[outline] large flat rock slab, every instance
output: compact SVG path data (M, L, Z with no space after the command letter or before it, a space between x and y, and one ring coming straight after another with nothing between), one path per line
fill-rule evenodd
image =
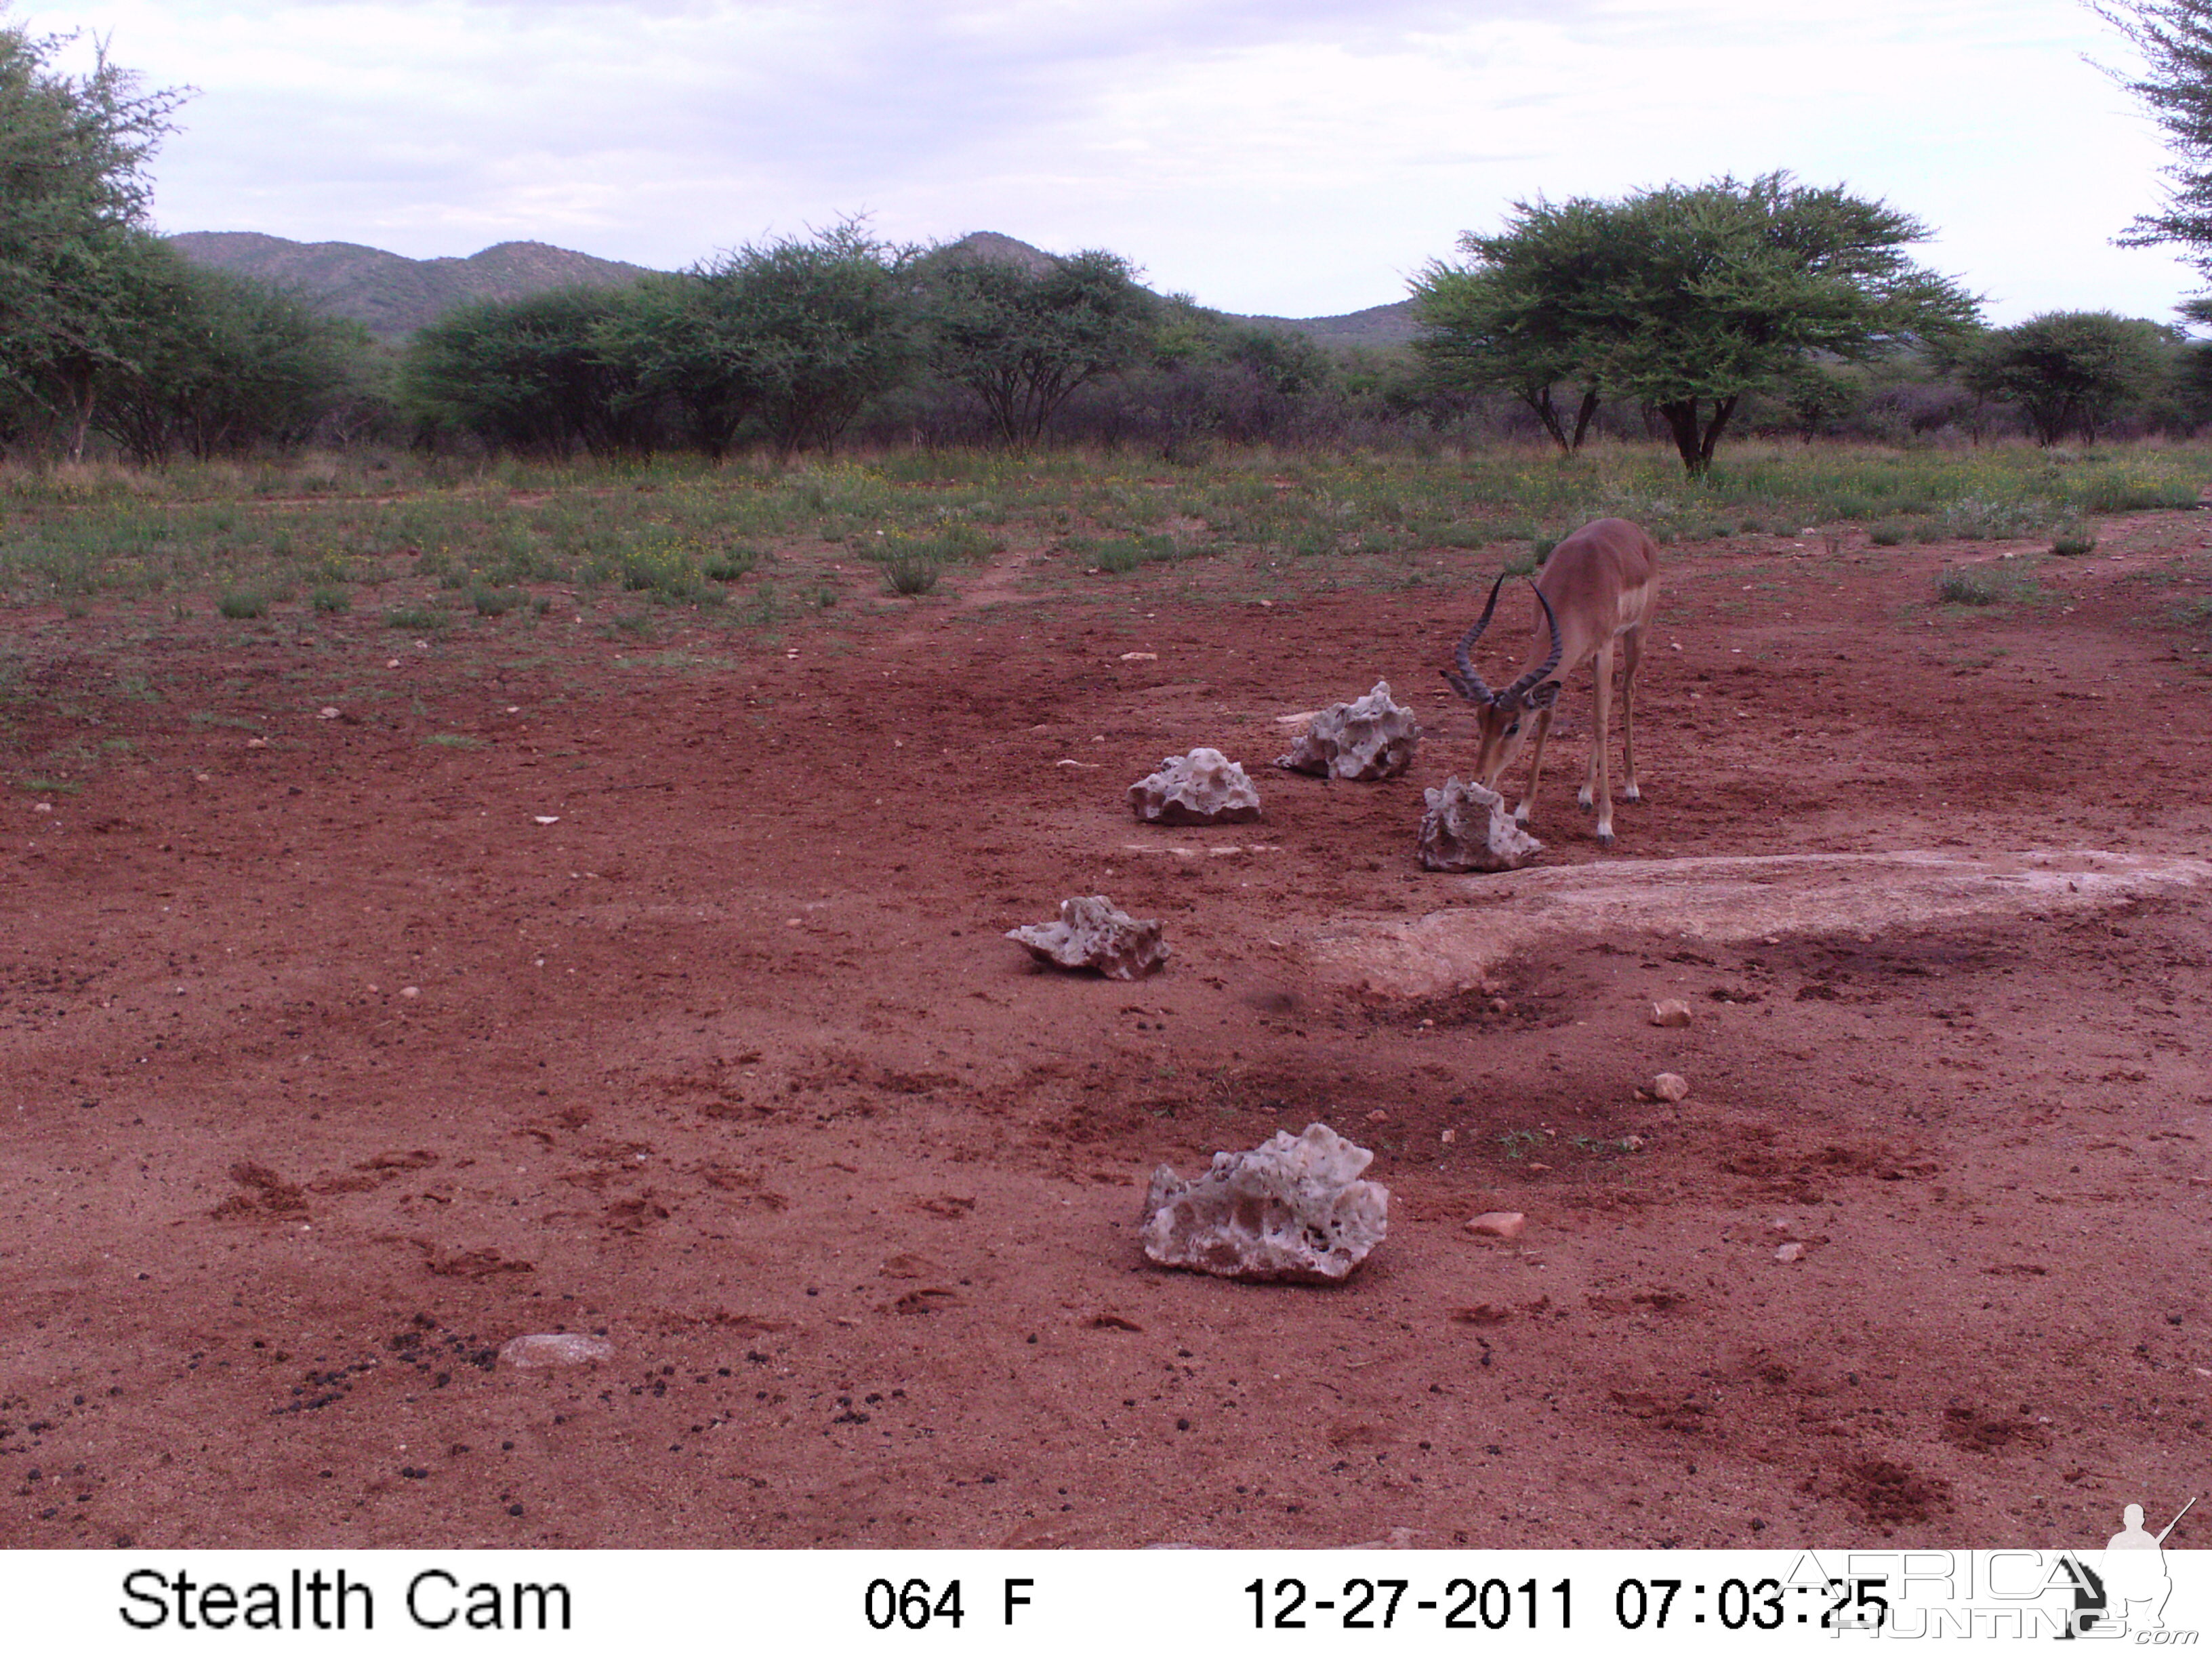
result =
M1618 860L1470 878L1455 884L1461 905L1413 919L1352 921L1312 939L1311 955L1322 977L1380 994L1413 997L1448 994L1479 985L1486 968L1553 939L1652 933L1722 941L1798 934L1856 934L1867 937L1936 921L2097 908L2156 895L2212 890L2212 862L2078 848L1970 855L1954 850Z

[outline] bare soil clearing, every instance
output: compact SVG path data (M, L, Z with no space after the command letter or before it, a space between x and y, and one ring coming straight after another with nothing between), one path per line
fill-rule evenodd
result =
M161 611L20 616L9 773L70 742L115 753L77 794L17 790L0 807L0 1066L8 1081L0 1189L0 1546L1563 1546L2096 1543L2127 1501L2172 1514L2212 1455L2212 675L2203 521L2167 513L2113 522L2096 557L2041 566L2045 599L1968 611L1931 605L1937 568L2001 549L1811 547L1768 537L1670 550L1639 708L1644 804L1620 806L1610 854L1574 809L1589 693L1571 686L1536 822L1544 866L1489 879L1423 875L1412 857L1423 787L1468 764L1468 720L1435 674L1496 556L1437 553L1417 586L1341 576L1261 605L1229 559L1084 580L1024 548L910 605L858 592L766 644L698 629L643 648L552 613L416 641L365 617L173 623ZM1247 1286L1147 1268L1132 1226L1147 1177L1322 1120L1370 1147L1394 1200L1391 1238L1344 1288ZM1360 786L1275 773L1285 714L1358 696L1384 677L1431 726L1411 774ZM1092 891L1166 924L1172 965L1135 986L1053 974L1000 934ZM1161 831L1130 819L1125 786L1196 744L1243 761L1267 806L1258 824ZM524 1370L492 1359L512 1336L604 1334L612 1360ZM1483 1211L1528 1215L1511 1243L1462 1231ZM1691 1082L1678 1104L1638 1096L1662 1070ZM1665 997L1695 1009L1687 1030L1649 1024Z

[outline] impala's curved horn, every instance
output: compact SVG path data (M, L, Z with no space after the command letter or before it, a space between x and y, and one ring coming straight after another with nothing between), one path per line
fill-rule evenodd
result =
M1470 656L1470 649L1485 631L1491 622L1505 576L1502 574L1494 585L1485 609L1478 621L1470 628L1457 644L1455 654L1460 676L1455 683L1464 694L1483 702L1495 702L1497 695L1491 690L1474 669Z
M1552 650L1542 665L1525 674L1497 696L1499 702L1518 701L1544 681L1558 665L1563 653L1563 641L1555 611L1540 587L1534 589L1546 614L1550 631Z

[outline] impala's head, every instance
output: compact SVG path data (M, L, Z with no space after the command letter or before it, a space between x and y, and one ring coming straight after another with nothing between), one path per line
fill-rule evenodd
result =
M1559 684L1547 679L1561 659L1563 643L1556 613L1540 587L1535 590L1549 625L1551 644L1547 659L1504 689L1492 691L1474 670L1469 652L1491 622L1504 579L1501 574L1480 617L1456 647L1457 671L1443 670L1444 678L1476 709L1480 746L1474 769L1479 782L1489 788L1516 757L1536 713L1549 708L1559 694Z

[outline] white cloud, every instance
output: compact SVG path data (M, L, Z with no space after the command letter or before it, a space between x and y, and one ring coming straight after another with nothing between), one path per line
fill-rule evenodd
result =
M32 14L34 27L95 29L151 82L202 88L158 167L162 224L366 241L420 257L530 236L665 267L762 234L867 209L885 234L923 240L994 228L1054 248L1106 245L1138 259L1156 283L1232 309L1307 315L1386 301L1463 228L1493 225L1516 197L1615 193L1648 183L1782 168L1883 197L1941 228L1925 258L1994 296L2001 319L2057 306L2101 306L2160 316L2195 283L2163 253L2113 249L2109 239L2158 199L2159 135L2081 53L2123 58L2124 46L2073 0L1084 0L920 7L897 0L775 5L686 0L615 5L585 0L111 0Z

